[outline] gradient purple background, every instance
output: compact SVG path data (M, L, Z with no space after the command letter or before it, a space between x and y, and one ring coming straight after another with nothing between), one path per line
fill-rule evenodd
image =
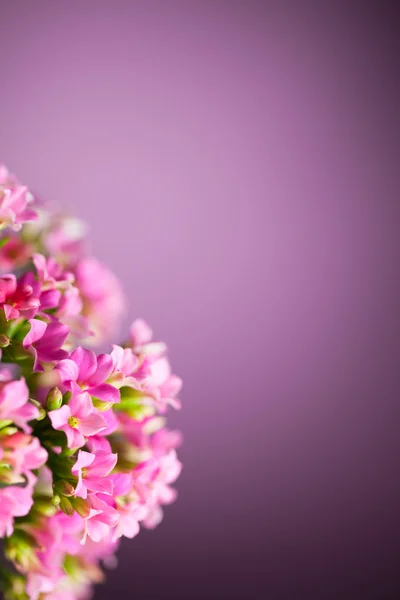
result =
M184 431L184 472L179 482L180 500L168 510L160 528L122 545L119 568L97 592L96 598L129 597L139 599L334 599L397 598L399 554L399 327L398 242L399 229L398 178L397 12L393 3L317 2L192 1L180 2L20 2L0 1L0 157L26 184L90 222L93 251L119 274L131 301L129 319L145 316L159 337L168 341L175 371L184 377L184 410L170 420Z

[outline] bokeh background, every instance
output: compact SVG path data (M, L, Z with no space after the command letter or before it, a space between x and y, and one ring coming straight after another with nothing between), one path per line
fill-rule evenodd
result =
M398 248L399 226L398 13L395 2L343 2L169 1L0 1L0 158L34 190L90 223L93 251L121 277L131 304L128 322L138 315L150 321L158 337L168 341L175 371L184 378L183 409L170 420L185 433L179 502L168 508L161 527L121 546L119 567L96 592L96 598L251 600L353 600L398 598L400 541L399 502L399 319Z

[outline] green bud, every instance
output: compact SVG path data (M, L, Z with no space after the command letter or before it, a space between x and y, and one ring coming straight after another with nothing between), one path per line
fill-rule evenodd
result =
M61 407L63 399L62 393L61 392L58 387L53 387L49 392L47 396L46 403L48 410L56 410Z
M56 511L56 508L49 498L35 498L35 502L34 506L37 512L47 517L50 517L54 515Z
M15 529L11 537L7 538L4 543L5 549L5 554L8 559L15 562L25 570L30 568L39 566L38 560L36 554L36 550L38 549L38 545L34 537L24 531Z
M60 499L60 503L59 505L62 511L68 516L73 516L74 513L74 509L70 501L67 497L63 496Z
M74 495L75 491L74 487L71 484L64 480L60 480L55 483L54 488L58 495L70 497Z
M69 391L68 391L64 394L63 399L64 403L67 404L72 396L72 393Z
M93 404L96 409L100 412L104 412L110 409L114 404L115 403L109 402L105 402L98 399L94 397L92 397Z
M12 435L17 432L18 432L18 428L14 426L4 426L6 427L0 428L0 436L5 436Z
M34 405L39 411L39 415L35 419L39 421L42 420L46 417L47 414L45 410L42 406L41 403L36 400L32 398L29 398L30 403Z
M44 419L47 415L47 413L46 411L42 406L39 410L39 414L36 418L37 421L40 421Z
M52 502L54 506L58 506L60 504L61 500L60 496L58 494L54 494L52 498Z
M73 507L76 511L82 518L86 518L89 516L90 512L90 503L82 498L78 497L73 497L75 498L71 498L71 503Z
M10 339L7 335L3 334L0 334L0 348L4 348L8 347L10 343Z

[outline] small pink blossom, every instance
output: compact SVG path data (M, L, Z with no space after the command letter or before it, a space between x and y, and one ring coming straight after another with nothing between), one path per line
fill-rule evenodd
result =
M26 384L25 379L21 379L4 383L0 383L0 420L11 421L19 427L26 433L30 433L31 428L27 423L36 418L39 414L38 408L29 402L29 391Z
M13 467L14 471L22 473L29 476L29 472L39 468L46 463L48 455L47 451L41 446L38 438L27 435L21 432L18 432L7 437L3 442L7 449L3 454L3 460L6 459L9 464Z
M78 483L75 492L76 496L86 499L89 492L100 492L112 494L113 490L113 484L111 479L107 477L116 465L117 459L117 454L107 453L103 453L93 454L80 450L76 462L72 468L72 473L78 476Z
M33 317L37 312L40 305L40 300L34 293L34 289L28 280L31 274L27 274L18 281L14 274L7 274L0 277L0 308L3 309L6 320L16 319L21 316L28 319Z
M117 332L118 326L126 310L126 300L119 280L104 264L92 257L85 257L78 262L75 269L76 279L76 284L79 289L84 300L85 309L83 313L89 317L95 336L96 343L106 341Z
M14 518L27 515L33 504L33 489L37 478L31 471L42 466L47 461L47 453L40 445L39 440L21 432L18 432L12 435L0 437L0 458L3 468L6 467L6 488L0 488L0 537L9 536L13 533Z
M0 538L7 536L11 536L13 532L13 525L14 517L24 516L28 514L33 504L32 491L32 485L24 488L13 486L9 487L4 489L0 489Z
M85 443L85 438L94 435L98 433L107 426L106 422L100 413L94 408L89 394L85 392L78 394L73 394L69 401L69 403L56 410L51 411L48 413L54 429L64 431L67 437L68 447L72 449L82 447Z
M89 515L84 521L85 523L83 536L80 544L85 544L87 537L91 538L94 542L98 542L110 535L111 531L117 524L119 519L119 515L117 510L104 500L108 497L105 495L100 495L92 494L90 497L92 507Z
M120 401L120 395L118 390L113 386L105 382L113 370L113 361L110 355L104 354L97 356L93 351L78 347L70 356L68 359L62 360L57 364L55 368L60 377L61 383L67 391L75 389L74 383L81 389L86 391L92 396L102 401L107 402L115 403Z
M35 211L29 209L29 205L33 202L34 198L25 186L20 185L16 178L10 174L4 165L0 165L0 229L7 226L16 231L20 230L23 223L30 220L34 220L37 216Z
M47 323L42 320L32 318L29 322L31 326L30 330L23 340L23 344L24 348L30 351L34 358L34 370L43 370L39 362L53 362L64 359L69 353L62 348L69 334L69 327L56 320L52 320Z

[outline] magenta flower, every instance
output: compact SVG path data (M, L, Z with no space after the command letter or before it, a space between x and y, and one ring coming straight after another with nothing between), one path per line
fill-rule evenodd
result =
M4 311L5 316L7 320L15 319L22 316L28 319L32 318L37 312L40 305L40 300L34 293L34 288L27 280L31 274L27 274L18 281L15 275L11 274L7 274L0 277L0 306Z
M104 402L116 403L120 401L120 395L118 390L113 386L105 382L110 375L113 369L113 361L110 355L104 354L100 354L97 358L93 351L79 347L71 354L69 359L61 360L55 368L61 379L61 383L66 389L71 391L77 387L88 392L92 396Z
M53 362L64 359L69 353L61 348L65 342L69 332L69 328L65 325L55 320L48 323L38 319L31 319L29 322L31 326L30 330L23 340L23 344L24 348L30 351L34 358L34 370L43 370L38 361L47 362Z
M69 403L56 410L50 411L48 414L54 429L64 431L67 437L68 447L72 449L82 447L85 443L85 438L94 435L98 433L108 425L105 420L98 411L94 408L89 394L85 392L79 394L75 394L70 398Z
M113 490L113 484L111 479L107 477L115 466L118 458L117 454L107 453L98 453L97 455L80 450L75 464L72 469L72 473L78 476L78 483L75 491L75 495L85 499L87 498L88 492L100 492L112 494Z
M31 433L31 428L27 423L36 418L39 414L39 410L33 404L29 403L29 392L24 378L19 380L0 383L0 421L10 421L22 429L26 433Z

